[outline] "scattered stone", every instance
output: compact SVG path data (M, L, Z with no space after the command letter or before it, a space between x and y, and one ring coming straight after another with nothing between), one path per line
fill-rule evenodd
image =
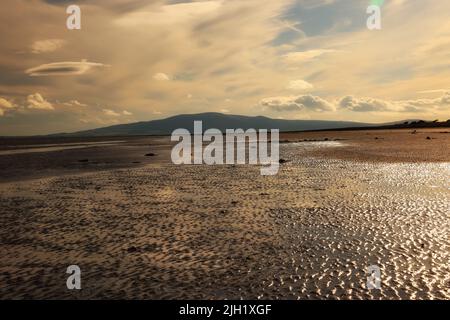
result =
M280 165L281 164L289 162L290 161L282 158L280 158L279 161Z
M431 137L427 136L426 138L427 140L431 140Z
M128 248L127 251L128 253L132 253L137 252L137 248L134 246L132 246Z

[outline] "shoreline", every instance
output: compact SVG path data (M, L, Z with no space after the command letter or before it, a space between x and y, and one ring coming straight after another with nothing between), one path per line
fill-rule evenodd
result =
M123 137L92 142L86 140L75 143L84 146L77 149L70 147L66 149L37 152L39 147L45 143L39 139L33 139L34 146L27 141L28 148L12 145L0 147L0 182L9 182L41 177L78 174L78 173L142 167L148 164L160 164L171 163L170 153L173 144L168 137ZM333 131L286 133L280 133L280 158L291 161L296 159L287 158L284 151L288 144L298 143L296 157L313 157L325 159L335 159L375 163L381 162L390 163L450 163L450 134L442 133L440 129L420 129L413 135L409 129L397 130ZM320 142L334 142L342 142L339 146L327 147ZM67 146L68 141L62 141L61 145ZM58 144L54 143L51 148L58 148Z

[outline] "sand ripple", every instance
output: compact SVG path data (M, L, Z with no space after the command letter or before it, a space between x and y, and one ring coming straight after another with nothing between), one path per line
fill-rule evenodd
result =
M11 184L0 184L1 199L0 230L1 253L0 270L0 294L2 298L117 298L298 299L382 299L450 299L450 164L391 164L325 160L303 157L301 146L282 145L282 156L292 161L282 166L277 177L261 177L256 166L188 166L178 167L168 164L52 178ZM82 291L67 291L65 268L71 264L78 264L82 270ZM374 263L382 269L382 290L366 289L366 268Z

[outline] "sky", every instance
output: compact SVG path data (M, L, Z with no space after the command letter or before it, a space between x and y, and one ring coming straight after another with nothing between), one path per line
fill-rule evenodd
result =
M158 119L178 114L212 112L247 115L260 115L283 119L347 120L378 123L407 119L448 120L450 115L450 1L438 0L221 0L200 1L170 0L2 0L0 14L0 135L28 135L75 131L117 124ZM366 8L372 4L380 5L382 30L368 30ZM68 30L66 9L72 3L81 8L81 30Z

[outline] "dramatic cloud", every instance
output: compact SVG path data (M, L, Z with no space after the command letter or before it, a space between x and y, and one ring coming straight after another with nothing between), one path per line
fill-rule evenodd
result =
M37 93L28 96L27 99L28 106L26 106L30 109L47 110L54 110L54 108L52 104L43 98L41 94Z
M102 110L104 114L108 116L117 117L121 116L121 114L115 111L108 109L104 109Z
M45 64L32 68L26 70L25 73L31 76L48 76L71 75L80 75L85 73L89 71L94 68L106 67L106 65L99 63L94 63L83 60L80 62L60 62Z
M347 96L341 99L338 103L340 108L356 112L421 112L433 110L446 109L450 108L450 92L447 92L440 97L432 99L401 100L385 100L370 98L356 98L352 96Z
M65 7L73 3L83 4L87 4L91 6L99 6L106 9L111 10L117 13L124 13L136 10L143 7L148 7L150 2L150 5L156 5L160 4L164 2L164 0L42 0L42 1L53 5L57 5ZM180 1L176 0L174 1Z
M404 118L430 119L448 118L449 110L444 91L434 89L448 88L450 43L448 16L450 1L441 1L437 7L432 1L389 0L383 4L383 30L374 33L366 28L366 9L370 1L326 0L287 0L267 1L262 6L260 0L38 0L3 0L3 6L9 10L0 10L0 95L13 104L13 108L0 107L5 116L0 117L0 134L25 134L78 131L131 119L138 121L150 120L176 114L228 110L232 114L263 115L273 117L350 120L366 122L389 122ZM82 31L68 31L65 25L65 7L74 3L82 6ZM27 96L35 91L43 94L48 101L33 104L27 102ZM36 105L57 110L48 117L27 107ZM105 115L102 108L107 108L121 116ZM125 106L133 116L125 114L118 106ZM400 21L420 21L420 23L400 23Z
M87 104L84 104L80 102L77 100L71 100L62 104L64 104L64 105L68 106L83 107L87 107Z
M306 81L302 80L292 80L294 81L290 81L286 89L298 91L303 91L308 90L313 88L314 86Z
M2 116L4 115L6 110L9 110L14 108L14 105L9 101L3 98L0 98L0 116Z
M416 92L422 94L441 93L445 93L449 91L449 89L433 89L431 90L423 90Z
M13 108L13 104L9 101L3 98L0 98L0 109L9 109Z
M158 10L135 11L127 14L116 20L116 24L123 27L129 27L159 25L170 25L190 22L209 14L213 13L219 9L224 1L222 0L211 0L209 1L177 1L171 4L161 6Z
M104 114L110 117L130 116L133 115L132 113L126 110L121 111L123 112L119 112L109 109L102 109L103 114Z
M362 97L346 96L338 99L332 102L313 95L308 95L281 97L266 98L260 101L260 105L264 108L278 112L293 112L303 110L307 110L320 112L329 111L346 110L359 113L367 112L404 113L412 113L445 110L450 110L450 91L440 97L433 99L399 100L386 100L367 97Z
M319 112L326 111L334 111L336 106L319 97L311 95L302 95L295 97L281 97L265 98L260 102L261 106L277 112L288 112L304 110L310 110Z
M339 107L342 108L347 109L351 111L358 112L384 111L392 110L394 109L394 105L386 101L370 98L356 98L352 96L346 96L339 101Z
M31 45L31 49L32 53L38 54L43 53L51 52L55 51L59 49L64 45L66 41L61 39L49 39L45 40L42 40L36 41Z
M293 111L297 111L301 110L301 107L296 103L295 102L295 97L269 97L271 98L266 98L260 101L260 105L264 108L267 108L274 111L279 112Z
M283 56L286 62L292 63L296 63L308 61L314 59L323 55L327 53L331 53L336 51L337 50L325 49L316 49L314 50L303 51L297 52L292 52L288 53Z
M163 73L157 73L153 75L153 79L159 81L169 81L170 79L170 78L167 74Z

